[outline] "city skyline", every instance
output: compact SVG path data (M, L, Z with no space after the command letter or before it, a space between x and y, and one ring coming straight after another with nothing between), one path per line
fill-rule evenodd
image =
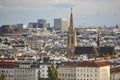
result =
M9 24L25 23L26 24L30 22L36 22L38 18L39 19L43 19L42 18L47 20L48 23L49 21L52 27L54 23L54 18L67 18L69 19L70 8L72 7L73 9L74 21L75 27L78 27L78 25L99 26L104 26L102 25L111 26L115 26L116 24L120 25L119 23L120 17L120 10L119 12L120 4L119 6L120 2L119 0L83 0L47 0L12 0L13 1L7 0L0 0L0 25Z

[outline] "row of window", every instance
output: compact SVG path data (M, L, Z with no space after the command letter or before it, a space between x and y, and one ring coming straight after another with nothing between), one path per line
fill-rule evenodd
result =
M74 74L70 73L72 74L68 73L59 73L59 77L77 77L75 76L80 77L97 77L97 74L77 74L77 76L74 72Z
M76 76L81 77L97 77L97 74L79 74Z
M60 71L63 71L67 72L65 71L72 72L76 72L74 71L81 72L97 72L97 69L76 69L78 70L74 69L60 69Z
M98 80L96 79L69 79L62 78L62 79L59 80Z
M78 72L97 72L97 69L92 70L94 69L77 69Z
M23 69L19 70L21 69L15 70L11 70L5 69L7 70L0 70L0 73L15 73L13 72L17 73L21 72L20 73L24 72L22 73L27 73L34 72L34 70L21 70Z
M65 74L63 73L59 73L59 77L76 77L76 76L75 72L73 75L72 73L70 74L71 73L67 74L68 73Z

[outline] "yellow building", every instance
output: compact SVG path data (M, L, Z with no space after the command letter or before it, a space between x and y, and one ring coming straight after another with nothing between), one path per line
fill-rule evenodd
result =
M90 62L86 61L88 62L79 62L77 63L77 67L76 71L77 69L76 74L76 80L110 80L110 67L107 63L103 62Z
M110 67L107 63L103 62L95 62L91 61L93 62L88 61L85 61L81 62L65 62L61 64L58 68L58 71L60 80L110 80Z

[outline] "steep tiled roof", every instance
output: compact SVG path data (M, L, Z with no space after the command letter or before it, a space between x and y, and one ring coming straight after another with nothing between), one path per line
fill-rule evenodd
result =
M0 68L13 68L15 66L16 62L6 62L0 61Z
M61 63L60 67L76 67L77 62L64 62L62 63Z
M99 53L101 54L105 53L103 54L112 55L115 53L114 48L115 47L104 46L106 47L100 47L99 49Z
M87 54L93 54L94 52L94 47L90 46L91 47L88 46L86 47L76 47L75 50L74 54L76 55Z
M77 63L77 67L99 67L108 66L110 65L104 62L98 62L90 61L92 62L88 61L82 61L84 62L79 62Z
M110 72L113 73L120 73L120 66L118 67L111 68Z
M0 60L15 60L15 58L0 58Z
M93 46L89 46L79 47L80 46L76 47L74 53L75 55L88 54L95 54L95 51ZM100 54L104 54L102 53L109 55L113 55L115 53L114 48L115 47L104 46L106 47L102 47L96 48L96 49L99 55Z

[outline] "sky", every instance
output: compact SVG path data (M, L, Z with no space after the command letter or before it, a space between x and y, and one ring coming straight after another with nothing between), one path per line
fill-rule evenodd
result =
M69 23L70 13L70 9L72 6L73 10L74 22L75 27L79 27L80 25L87 26L104 26L102 25L111 26L120 25L120 0L0 0L0 25L10 24L14 24L21 23L27 24L30 22L37 22L37 19L46 19L48 23L50 23L52 27L54 23L54 18L67 18Z

